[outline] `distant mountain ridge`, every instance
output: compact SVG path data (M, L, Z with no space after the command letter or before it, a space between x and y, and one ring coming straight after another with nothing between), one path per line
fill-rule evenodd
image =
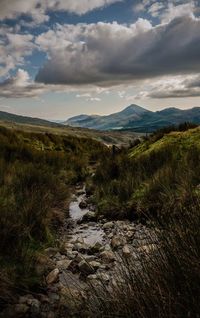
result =
M73 117L62 123L65 125L102 130L114 130L118 129L127 130L133 130L139 132L151 132L157 129L162 128L166 126L179 124L183 122L192 122L200 125L200 107L195 107L191 109L182 110L177 108L172 107L159 111L154 112L146 109L140 106L132 104L123 110L119 112L104 116L94 115L81 115Z
M0 121L6 121L15 123L26 124L44 126L51 126L56 127L61 125L59 123L51 122L50 121L38 118L29 117L25 116L18 115L6 112L0 111Z

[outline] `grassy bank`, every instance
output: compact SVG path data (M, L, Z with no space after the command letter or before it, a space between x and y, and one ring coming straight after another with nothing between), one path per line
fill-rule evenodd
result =
M104 155L106 150L102 144L88 138L81 138L70 136L55 135L48 133L40 134L22 131L11 130L4 127L0 127L0 298L2 302L7 301L13 292L13 288L26 289L35 285L39 280L34 269L35 254L54 242L55 236L55 230L64 218L64 214L68 212L68 207L67 203L70 195L70 188L76 183L84 180L88 173L88 166Z
M200 268L199 264L200 252L200 128L190 129L190 130L165 133L158 132L131 149L115 152L108 157L106 163L101 163L94 178L94 182L97 186L94 195L94 199L97 203L99 213L111 219L122 219L127 217L131 219L138 219L144 221L151 221L151 226L157 229L158 241L158 249L150 258L148 254L141 260L139 272L134 261L123 261L122 267L117 276L120 282L114 286L112 291L102 284L99 294L94 296L90 304L91 316L100 317L125 317L148 318L155 317L172 318L199 317L200 313L199 305L200 299Z
M94 197L98 206L99 212L104 214L109 218L122 218L126 217L133 219L138 217L157 216L164 217L173 211L184 209L195 201L199 196L200 172L200 129L196 128L182 132L172 132L163 135L155 134L136 146L128 150L119 151L118 153L113 153L103 162L98 167L94 180L96 187L96 191Z

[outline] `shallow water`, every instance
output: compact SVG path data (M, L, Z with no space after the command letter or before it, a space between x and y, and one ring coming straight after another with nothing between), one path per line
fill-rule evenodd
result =
M82 210L79 206L80 202L85 199L85 193L81 195L74 195L73 199L70 204L69 208L69 212L70 218L74 221L75 225L70 235L70 241L75 241L79 238L83 238L85 243L89 245L93 245L97 242L103 243L104 239L104 235L105 236L104 232L101 228L98 223L94 222L89 222L85 224L77 224L77 221L81 220L84 215L91 210L87 209L89 208L83 209Z

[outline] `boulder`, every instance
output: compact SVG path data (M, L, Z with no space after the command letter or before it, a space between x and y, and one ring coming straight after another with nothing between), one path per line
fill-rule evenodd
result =
M67 259L62 259L64 260L57 261L57 263L56 264L58 269L64 270L68 269L72 261Z
M75 243L73 249L73 250L83 253L87 252L89 247L88 246L87 244L83 243Z
M122 252L125 258L126 256L126 258L130 257L131 253L129 248L128 245L125 245L122 250Z
M48 285L52 284L58 281L59 275L60 272L58 268L56 268L48 274L46 278L46 281Z
M109 282L110 278L111 277L107 274L103 272L102 273L98 273L97 277L100 281L105 282Z
M109 251L104 251L100 253L100 257L105 263L109 263L114 261L115 260L115 256L113 252Z
M113 222L107 222L103 224L103 229L106 230L113 228L114 224Z
M111 245L113 249L116 249L124 245L125 243L126 245L126 240L123 236L115 235L111 240Z
M94 270L97 270L101 265L101 263L96 261L90 261L89 264Z
M82 222L85 222L96 221L97 217L96 213L92 211L90 211L86 213L82 218Z
M90 254L94 254L99 253L100 249L101 251L102 245L100 242L96 242L93 246L90 247L88 253Z
M28 302L29 307L30 305L30 311L33 317L38 317L40 313L41 305L39 301L40 300L35 299L31 299Z
M79 205L80 209L86 209L88 205L86 201L84 200L80 202Z
M78 267L81 273L85 275L88 275L94 273L94 269L89 263L84 260L82 260L78 265Z

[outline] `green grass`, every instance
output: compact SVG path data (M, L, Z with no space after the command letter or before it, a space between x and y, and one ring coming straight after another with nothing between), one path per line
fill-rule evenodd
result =
M35 272L34 262L38 251L51 244L54 244L56 229L62 222L65 216L68 212L68 207L67 203L71 194L71 187L78 182L84 181L89 172L89 166L108 152L107 148L98 142L88 138L81 138L73 136L54 135L50 133L40 133L15 130L11 130L4 127L0 127L0 287L0 299L4 298L6 287L8 292L10 286L13 288L31 288L35 283L40 281Z
M200 182L200 129L197 128L182 132L171 132L163 136L159 139L154 135L129 150L124 151L108 156L106 162L102 162L97 169L94 181L96 185L96 190L94 198L99 208L99 213L104 214L109 218L111 214L109 211L113 211L112 218L115 213L117 218L129 217L132 219L139 216L165 214L165 210L169 210L170 206L179 204L185 205L188 201L192 201L197 195L196 188Z

